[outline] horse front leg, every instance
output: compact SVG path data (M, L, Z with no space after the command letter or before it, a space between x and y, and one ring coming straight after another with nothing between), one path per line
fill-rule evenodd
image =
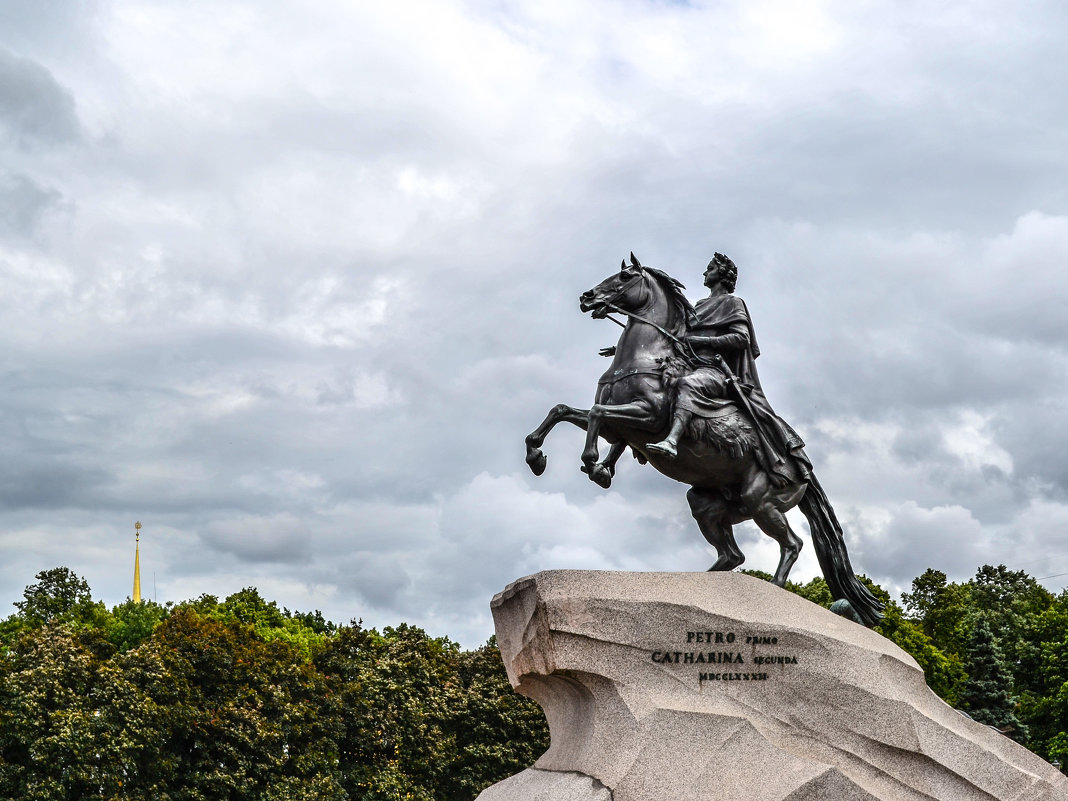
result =
M595 404L589 411L586 443L581 457L582 471L587 473L591 479L603 487L611 483L611 474L604 464L598 464L599 454L597 439L604 424L617 423L632 427L654 429L659 421L650 403L646 401L635 401L630 403L617 405ZM615 455L617 460L622 451Z
M612 445L608 454L602 461L592 466L592 471L584 465L579 469L589 474L591 479L604 489L610 488L614 476L616 463L628 446L625 442L620 441Z
M547 459L540 449L549 432L560 422L568 422L584 430L588 429L588 410L579 409L562 404L558 404L552 408L541 424L530 434L525 438L526 450L526 462L534 474L539 476L545 471Z
M625 442L619 441L612 445L608 454L601 463L608 472L611 477L614 477L616 464L628 446Z

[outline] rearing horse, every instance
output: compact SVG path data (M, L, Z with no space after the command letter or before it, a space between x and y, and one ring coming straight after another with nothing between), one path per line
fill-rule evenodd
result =
M641 463L649 463L664 475L691 486L686 497L703 537L717 549L718 559L709 570L731 570L741 565L745 558L734 539L733 525L750 519L780 545L780 559L772 582L783 587L803 544L791 528L785 513L796 505L808 521L817 557L834 598L847 600L857 616L869 627L881 619L882 605L854 575L846 551L842 530L824 493L811 470L790 457L774 482L756 456L762 442L752 420L734 403L726 403L717 416L692 429L674 458L648 446L664 438L671 418L671 392L665 385L664 364L678 356L693 308L682 292L682 285L662 271L641 265L632 253L631 263L580 296L580 309L600 320L614 310L629 317L614 351L613 362L598 383L594 404L588 411L557 404L536 430L526 437L526 461L535 475L542 475L547 464L541 445L556 423L567 422L587 430L581 470L604 489L610 486L618 459L629 445ZM597 438L603 438L612 446L604 460L600 461Z

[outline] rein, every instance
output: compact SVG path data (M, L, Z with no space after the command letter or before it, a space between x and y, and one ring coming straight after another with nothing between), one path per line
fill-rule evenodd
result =
M624 315L630 318L651 326L681 347L688 348L688 345L681 339L668 331L658 324L638 314L623 309L611 302L605 302L606 306L616 312Z
M634 285L645 278L644 272L639 272L636 276L625 283L612 295L604 301L606 305L615 309L614 303L626 293Z
M668 331L658 324L640 315L623 309L611 302L606 302L606 306L616 312L634 320L650 325L670 340L675 343L683 357L689 360L696 365L711 365L712 363L698 355L689 343ZM607 317L623 327L626 326L613 318Z
M606 307L620 314L647 324L653 327L668 338L681 347L686 348L686 344L678 337L674 335L658 324L633 312L627 311L614 303L619 299L637 282L646 278L644 271L640 271L637 275L626 283L616 292L603 302ZM610 317L606 317L622 327L626 325Z
M673 334L660 325L634 312L626 310L616 305L615 301L622 297L637 281L645 279L646 275L643 271L625 284L608 299L604 301L605 306L613 311L629 318L649 325L665 336L676 345L683 356L698 365L707 365L712 364L699 356L688 342ZM625 328L625 324L614 318L606 315L606 318Z

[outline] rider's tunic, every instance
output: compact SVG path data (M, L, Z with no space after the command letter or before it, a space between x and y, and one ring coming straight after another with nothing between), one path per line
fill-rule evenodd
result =
M759 353L751 320L744 301L732 294L719 294L700 300L695 305L696 318L691 324L687 335L717 338L714 346L695 347L696 355L708 359L719 353L730 368L747 396L761 429L774 453L765 454L775 462L781 457L795 457L808 467L808 460L802 449L804 444L799 435L775 413L763 392L756 369L755 360ZM685 410L698 417L715 417L729 399L725 374L715 367L698 367L678 379L675 410ZM767 469L775 469L780 465L763 465Z

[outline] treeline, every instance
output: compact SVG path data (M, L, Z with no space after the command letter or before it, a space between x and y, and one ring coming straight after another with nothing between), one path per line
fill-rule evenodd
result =
M171 799L175 801L470 801L486 786L531 765L548 745L548 730L539 707L510 690L494 640L471 652L405 624L378 632L359 623L337 626L318 613L290 612L247 588L221 601L210 595L175 605L126 602L111 609L93 599L87 583L64 567L39 573L11 616L0 622L0 799ZM865 582L888 606L878 631L913 655L924 670L929 686L951 705L994 727L1058 765L1068 764L1068 593L1053 595L1024 573L986 565L968 582L954 583L933 569L916 578L899 605L870 580ZM833 601L824 580L787 588L825 607Z
M39 573L13 615L0 623L0 799L131 799L187 801L329 801L352 800L470 801L485 787L530 765L548 746L548 730L539 706L511 691L494 641L472 652L406 624L378 632L358 623L338 627L318 613L289 612L248 588L221 601L211 596L175 605L126 602L109 610L93 598L85 581L64 567Z

